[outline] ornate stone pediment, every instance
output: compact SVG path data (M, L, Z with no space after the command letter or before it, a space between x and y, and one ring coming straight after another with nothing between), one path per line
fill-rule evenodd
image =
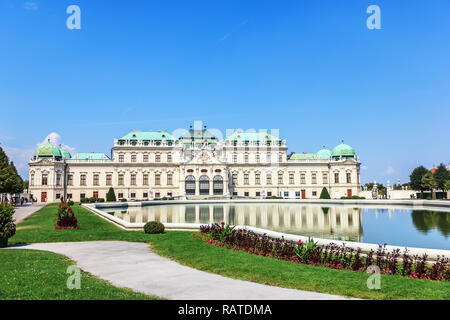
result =
M184 164L224 164L217 157L216 153L215 151L204 148L196 150L193 151L193 156L191 160L187 159L186 158Z

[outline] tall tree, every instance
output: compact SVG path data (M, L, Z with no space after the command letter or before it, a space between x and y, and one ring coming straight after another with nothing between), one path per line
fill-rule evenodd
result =
M422 178L425 174L429 172L424 166L419 166L413 170L410 176L410 186L412 190L417 190L421 192L423 194L424 189L422 183Z
M445 185L446 181L450 180L450 174L449 172L443 163L441 163L436 170L434 174L434 178L436 182L437 188L443 191L445 191L446 190Z
M424 174L421 180L422 182L422 186L423 190L428 190L432 192L437 186L434 176L431 172L426 172L428 173Z
M18 194L22 193L24 189L24 185L23 180L18 173L15 166L13 162L11 160L10 165L10 170L12 179L12 183L9 193L14 194Z
M9 160L8 157L1 147L0 148L0 194L8 193L7 192L7 184L8 178L10 174L9 164Z

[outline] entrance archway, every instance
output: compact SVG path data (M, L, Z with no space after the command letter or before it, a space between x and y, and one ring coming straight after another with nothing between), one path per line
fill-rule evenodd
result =
M196 181L194 176L190 175L185 178L185 189L186 195L195 195L196 187Z
M210 184L209 177L207 176L201 176L199 179L199 187L200 195L209 195L210 192L209 191Z
M220 175L213 177L213 194L216 195L223 195L223 180L222 176L218 176Z

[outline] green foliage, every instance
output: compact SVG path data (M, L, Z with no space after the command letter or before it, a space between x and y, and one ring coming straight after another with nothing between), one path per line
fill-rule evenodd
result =
M105 202L105 199L103 198L97 198L97 202Z
M147 222L144 226L144 232L148 234L159 234L164 232L164 226L161 222L155 221L149 221L151 222Z
M429 171L423 175L421 180L422 184L422 190L427 190L431 191L437 188L437 184L434 177L434 175L430 172Z
M444 189L444 190L448 190L446 191L450 190L450 180L448 180L445 182Z
M90 197L88 200L89 203L95 203L97 199L96 197Z
M308 241L309 242L304 243L300 240L298 241L296 246L294 248L295 253L299 260L304 262L307 263L311 254L314 250L317 244L310 237Z
M67 202L69 206L73 206L74 205L74 201L70 200Z
M13 162L9 162L9 160L6 154L0 146L0 193L6 193L15 194L23 192L24 188L24 183L22 179L18 174Z
M122 202L127 202L127 199L123 198L119 200Z
M108 192L106 196L106 201L111 202L115 202L116 200L115 192L113 187L110 187Z
M80 201L82 203L88 203L89 201L89 199L87 198L81 198Z
M226 225L226 227L224 222L220 222L222 223L220 225L216 223L215 222L216 229L217 227L217 232L213 232L212 234L214 239L220 241L220 242L224 242L225 238L230 235L235 227L235 226Z
M13 217L14 209L10 204L0 204L0 238L6 239L10 238L15 235L16 229L16 228Z
M423 176L429 172L424 166L419 166L413 170L410 176L410 185L412 190L417 190L422 192L425 190L423 186L422 181Z
M323 187L323 188L320 195L320 199L331 199L331 198L328 191L326 187Z
M441 163L437 168L434 174L434 177L436 184L437 189L444 190L442 191L449 190L450 189L446 189L446 182L450 180L450 174L449 172L443 163Z

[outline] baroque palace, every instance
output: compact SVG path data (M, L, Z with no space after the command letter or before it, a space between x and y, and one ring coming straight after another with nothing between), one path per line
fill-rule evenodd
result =
M78 201L82 198L96 197L105 199L109 189L113 187L117 198L131 200L149 200L163 197L181 199L260 198L275 196L292 199L317 199L325 186L332 198L356 195L361 191L360 182L360 162L353 148L343 142L330 151L324 147L316 153L287 153L286 141L264 131L256 132L235 131L221 141L205 127L191 128L177 138L165 131L143 132L135 130L114 141L110 157L102 153L79 153L73 156L60 146L53 144L49 141L38 148L29 164L29 191L38 202L53 202L63 198Z

